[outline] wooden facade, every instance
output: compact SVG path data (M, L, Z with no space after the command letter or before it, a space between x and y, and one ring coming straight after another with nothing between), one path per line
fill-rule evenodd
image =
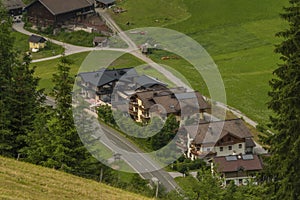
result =
M32 24L37 26L40 27L47 27L49 26L58 27L62 25L69 23L67 22L75 23L79 22L86 18L86 15L90 13L94 12L94 6L95 5L91 4L90 5L82 8L76 8L72 10L64 12L61 11L59 12L54 11L50 9L39 1L36 1L31 4L26 7L26 8L28 19Z
M28 19L31 23L37 26L44 27L50 26L51 25L55 25L56 17L43 5L38 1L37 1L30 5L26 8Z

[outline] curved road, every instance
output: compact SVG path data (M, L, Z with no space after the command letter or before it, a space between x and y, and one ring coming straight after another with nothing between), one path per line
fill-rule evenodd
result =
M138 58L142 60L154 68L159 71L177 86L187 88L190 92L192 89L183 82L169 71L163 67L152 61L152 60L141 53L134 42L127 36L111 18L106 12L100 9L96 9L102 17L114 32L116 33L128 44L129 48L125 49L113 48L85 47L73 45L62 42L48 38L46 39L65 48L65 55L69 55L77 53L82 52L97 50L103 50L120 51L129 53ZM168 191L173 190L178 190L178 186L171 176L165 171L163 169L153 172L140 174L145 178L150 179L155 176L159 179L161 183L165 186ZM126 138L123 138L112 130L105 128L105 132L107 133L107 137L119 144L122 144L124 149L131 151L141 152L137 147L129 142ZM255 127L257 123L250 119L241 112L222 103L218 102L217 101L217 105L225 109L229 110L235 114L239 117L243 117L246 122ZM129 158L124 160L136 169L140 167L146 167L142 164L149 165L155 165L155 161L148 158L141 163ZM16 23L13 25L13 29L24 34L29 35L33 34L23 28L24 23ZM57 58L61 56L61 55L51 57L32 61L34 62L38 62Z

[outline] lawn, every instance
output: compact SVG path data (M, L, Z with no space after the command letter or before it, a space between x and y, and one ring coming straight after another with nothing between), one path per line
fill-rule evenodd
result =
M132 199L137 200L144 199L148 199L148 198L105 185L94 181L78 177L52 169L42 167L6 158L0 157L0 199L37 199L41 200L46 199L100 199L123 200Z
M140 0L136 1L130 0L117 0L117 6L124 8L128 11L120 14L114 14L111 10L111 15L118 23L120 27L124 30L131 29L137 27L160 26L164 26L174 24L190 17L190 13L187 12L187 8L185 4L184 4L182 0ZM129 25L127 24L129 21Z
M54 56L60 54L64 52L64 48L60 46L50 42L47 42L47 44L45 48L40 50L40 51L35 53L31 53L32 57L33 60L42 58ZM26 35L15 31L14 32L13 30L12 35L15 39L14 45L15 49L23 55L25 53L29 51L29 45L28 40L29 36Z
M128 12L116 15L112 13L112 16L123 29L128 29L149 26L161 26L179 31L191 37L201 44L212 57L219 68L225 85L227 96L227 104L238 109L254 120L260 123L266 123L271 112L267 108L269 86L268 82L272 77L272 72L276 67L279 61L278 56L274 54L274 45L279 43L281 40L275 37L275 33L285 28L286 24L280 19L279 14L288 1L256 0L249 1L245 0L194 0L172 1L164 1L154 0L150 2L146 0L141 0L137 2L132 0L126 0L118 4ZM191 67L185 61L179 60L174 60L160 61L160 55L151 55L155 60L165 64L177 70L191 82L193 87L208 96L206 87L199 77L195 76ZM155 22L156 15L158 19L170 18L170 21L163 21ZM124 25L127 21L133 22L130 26ZM169 4L169 6L162 6L162 4ZM169 12L163 12L166 8Z
M52 59L54 60L50 60L36 63L32 63L31 66L35 66L36 67L35 71L35 75L40 78L40 82L39 87L41 88L45 88L47 93L48 92L49 92L53 85L51 80L53 75L53 74L57 72L57 66L59 62L59 59ZM73 64L71 66L70 74L73 75L77 74L78 69L82 62L88 54L90 52L84 52L82 53L74 54L67 57L73 60Z

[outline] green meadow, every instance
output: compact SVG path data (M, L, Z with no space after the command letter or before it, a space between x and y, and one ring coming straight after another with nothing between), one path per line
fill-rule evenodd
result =
M257 122L264 123L268 122L268 116L272 114L267 108L269 86L268 82L272 77L272 72L276 67L279 60L279 55L274 54L274 46L280 42L280 39L276 38L275 34L285 28L286 24L280 19L279 15L287 1L257 0L187 0L177 1L172 0L166 1L154 0L150 1L144 0L135 1L131 0L124 0L117 5L128 11L120 14L112 14L112 16L123 29L128 30L134 28L149 26L155 27L156 26L173 29L186 34L202 45L215 61L221 73L227 93L227 104L238 109ZM161 51L158 56L154 51L153 59L158 62L168 65L181 73L185 78L191 82L193 87L208 96L208 92L205 85L198 76L193 73L193 69L185 60L174 60L160 61ZM131 24L126 25L127 21Z

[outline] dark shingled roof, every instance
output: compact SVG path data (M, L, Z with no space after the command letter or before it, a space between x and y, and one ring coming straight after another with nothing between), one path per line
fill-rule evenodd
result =
M199 113L199 110L203 110L210 109L210 105L209 105L201 94L197 91L193 92L188 92L175 94L177 99L180 101L180 105L182 110L182 116L188 116L194 114Z
M198 144L211 143L215 143L219 140L221 139L228 134L230 134L235 137L243 139L246 138L252 138L252 134L241 119L231 119L233 120L217 121L213 122L199 123L199 125L195 125L185 126L186 130L190 133L190 136L194 139L193 143Z
M159 81L149 76L143 75L142 75L138 77L135 82L136 82L138 88L142 87L145 88L149 88L155 85L158 85L167 86L166 84Z
M160 105L164 108L166 113L170 114L172 113L176 113L180 111L180 106L178 100L174 97L171 96L173 95L165 95L167 96L163 96L153 97L154 102L159 105ZM159 110L159 107L158 108Z
M9 10L21 8L25 7L25 5L22 0L4 0L2 1L5 8Z
M98 2L108 5L108 4L112 4L116 1L114 0L95 0Z
M237 157L239 156L233 156L236 158L232 159L227 159L225 158L229 156L217 157L216 157L213 159L218 168L218 171L222 173L231 172L236 172L240 170L247 171L256 171L264 169L261 161L257 155L251 155L253 156L252 159L243 159L244 155L239 158Z
M37 35L31 35L28 40L29 42L38 43L43 43L47 40L45 38Z
M201 94L198 92L184 92L180 90L182 89L163 89L159 90L147 90L141 91L136 93L136 96L143 101L143 106L144 104L145 109L148 109L155 104L161 105L165 110L168 113L176 113L181 111L182 116L183 115L188 116L192 114L199 113L199 108L203 109L209 108L209 106L203 98ZM188 109L188 107L191 107L192 109ZM159 109L159 107L158 107L154 109ZM183 112L186 110L188 112ZM193 109L194 108L198 108L198 109ZM190 111L194 110L194 112Z
M134 68L124 68L122 69L111 69L113 70L105 69L101 69L97 71L93 72L89 72L79 73L78 76L81 77L84 82L87 82L94 86L102 86L114 81L120 80L121 78L121 81L127 81L126 77L127 78L139 76Z
M92 4L90 1L86 0L62 0L64 1L58 0L36 0L38 1L43 5L54 15L62 14L65 13L80 9L92 6ZM32 5L34 3L33 1ZM29 6L32 4L28 5Z

